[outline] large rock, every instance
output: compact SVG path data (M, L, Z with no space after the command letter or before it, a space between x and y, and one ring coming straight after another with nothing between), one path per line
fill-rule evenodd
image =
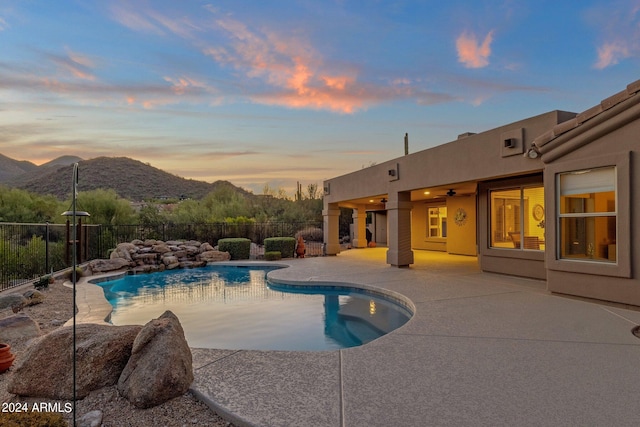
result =
M20 311L23 308L28 305L28 301L23 295L17 294L9 294L0 296L0 310L7 308L12 308L14 312Z
M89 262L89 267L93 273L97 273L113 271L118 270L129 267L132 263L130 255L129 259L123 258L113 258L108 260L104 259L99 259L93 260Z
M8 385L8 391L16 395L56 399L73 399L73 326L60 328L42 337L27 350L12 376ZM142 326L115 326L91 324L81 324L76 326L76 376L77 398L85 398L91 391L116 383L131 354L134 340Z
M152 246L153 253L154 252L162 254L169 252L171 252L171 250L168 245L167 245L163 243L161 244L157 244Z
M45 299L45 295L41 292L37 290L33 289L26 291L23 295L27 301L27 305L30 306L36 305L42 303Z
M202 244L199 249L201 253L203 252L210 251L214 250L214 247L212 246L207 242L206 242Z
M167 311L157 319L154 319L145 325L134 341L131 356L118 381L117 388L120 394L136 406L140 408L146 408L158 405L185 393L193 381L192 356L188 345L184 336L184 332L177 317L171 311Z
M131 243L119 243L110 255L110 259L123 258L128 261L132 261L131 255L136 252L138 248L135 244Z
M20 313L0 320L0 342L12 344L17 341L37 337L42 334L38 323L24 313Z
M223 252L215 250L210 250L212 251L207 251L202 253L197 256L197 259L207 262L227 261L231 259L229 252Z

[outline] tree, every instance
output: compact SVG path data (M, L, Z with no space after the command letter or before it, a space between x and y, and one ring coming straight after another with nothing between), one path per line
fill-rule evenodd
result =
M308 198L312 200L314 200L320 198L320 195L318 189L318 184L316 183L311 183L307 185Z
M0 186L0 222L18 222L27 223L52 222L59 216L63 209L61 207L60 202L56 200L54 196L43 196L28 192L28 191Z
M131 224L137 221L135 212L128 200L120 198L114 190L99 189L78 193L76 204L77 211L87 211L91 216L90 222L94 224L119 225L126 224Z

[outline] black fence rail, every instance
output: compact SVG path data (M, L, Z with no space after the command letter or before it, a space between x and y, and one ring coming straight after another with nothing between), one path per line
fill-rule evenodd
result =
M150 239L166 241L175 240L195 240L209 243L215 246L220 238L241 237L247 238L253 241L251 258L260 258L263 254L262 246L266 237L295 237L301 234L307 245L307 254L317 256L322 254L322 222L269 222L267 223L243 223L161 224L153 226L135 225L105 225L83 224L78 226L74 238L73 227L66 224L44 224L0 223L0 291L9 288L23 284L55 271L59 271L71 266L74 240L76 245L76 261L80 263L94 259L109 258L111 252L119 243Z

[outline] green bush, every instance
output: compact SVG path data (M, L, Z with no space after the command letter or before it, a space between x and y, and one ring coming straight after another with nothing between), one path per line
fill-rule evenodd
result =
M277 251L280 252L283 258L290 258L294 257L294 253L296 245L296 239L292 237L273 237L264 239L264 244L265 252L273 252Z
M48 275L46 275L39 278L39 279L34 282L34 287L39 290L41 289L48 288L49 284L52 279L52 276Z
M226 238L218 240L218 250L222 252L229 252L232 260L245 259L249 259L250 255L251 241L245 238Z
M67 270L63 273L65 279L68 280L73 280L73 270L72 268ZM76 266L76 280L78 280L83 276L84 272L84 271L81 266Z
M270 252L265 252L264 256L265 260L270 261L276 261L281 259L282 257L280 252L278 251L268 251Z

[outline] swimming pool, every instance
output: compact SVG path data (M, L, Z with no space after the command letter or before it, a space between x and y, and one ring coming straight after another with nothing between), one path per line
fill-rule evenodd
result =
M279 267L226 265L139 275L129 275L115 280L98 283L104 290L105 296L114 308L110 318L113 325L144 324L169 309L179 317L189 345L196 348L321 351L352 347L367 343L403 325L413 315L408 308L374 292L356 289L346 284L334 284L323 286L302 287L269 283L266 277L268 272Z

